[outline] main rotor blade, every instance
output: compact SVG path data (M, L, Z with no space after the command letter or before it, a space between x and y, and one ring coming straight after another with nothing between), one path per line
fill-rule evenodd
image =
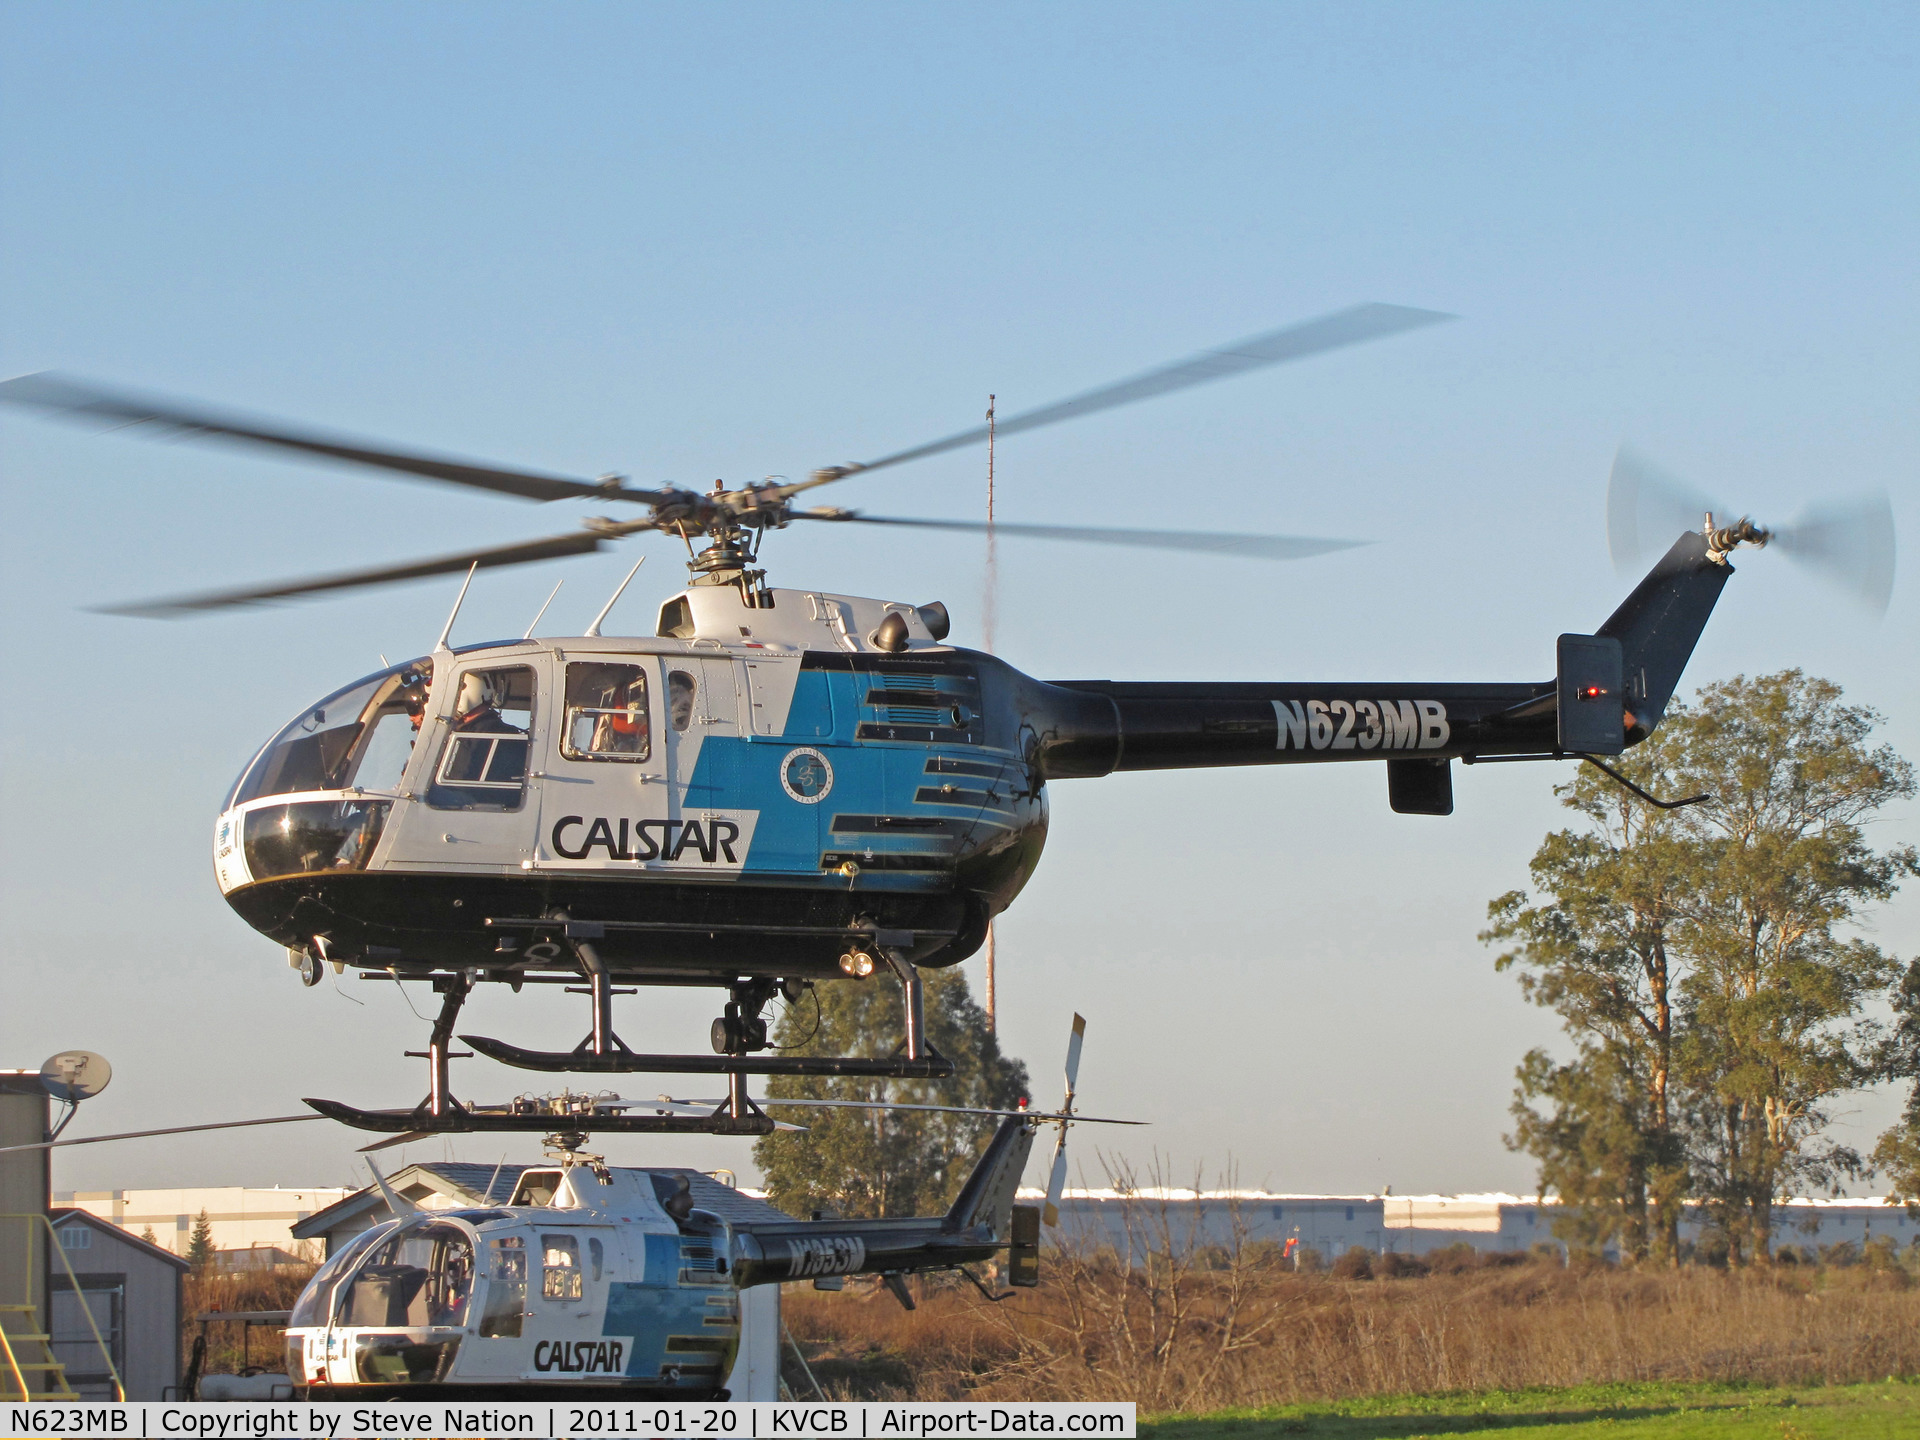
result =
M217 413L194 402L137 397L48 371L0 382L0 401L38 408L78 422L95 421L116 425L154 425L162 437L233 443L296 452L340 463L375 468L542 501L570 498L617 499L654 503L666 499L666 492L630 489L615 483L605 484L406 451L375 442L305 430L277 421Z
M590 553L625 534L655 528L653 521L639 521L570 533L533 541L464 552L424 560L246 588L197 593L94 608L101 613L161 618L242 605L297 598L313 594L461 572L472 566L491 568Z
M997 434L1003 437L1255 370L1386 337L1455 318L1443 313L1382 303L1366 303L1255 336L1172 363L1047 406L997 422ZM987 439L988 427L983 425L864 463L830 468L803 482L780 488L788 495L855 473L874 470L978 443Z
M327 1118L312 1113L308 1114L238 1121L208 1123L148 1130L6 1146L0 1146L0 1154L12 1153L142 1138L233 1128L241 1128L301 1122Z
M1888 496L1883 492L1810 509L1802 518L1775 531L1771 544L1877 613L1884 614L1890 599L1896 564L1894 519Z
M997 522L990 527L996 536L1116 545L1165 550L1216 553L1247 558L1282 561L1308 558L1373 543L1360 541L1220 532L1194 532L1029 524ZM983 534L990 528L985 522L917 518L870 516L853 510L823 509L793 512L791 518L850 523L902 526Z

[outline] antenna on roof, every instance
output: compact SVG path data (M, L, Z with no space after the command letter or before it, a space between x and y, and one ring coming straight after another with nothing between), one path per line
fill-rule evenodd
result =
M645 561L644 555L628 573L590 625L583 633L588 637L599 637L601 625Z
M458 595L441 634L434 648L436 653L446 650L452 628L458 615L478 566L476 560L469 568Z
M531 639L535 629L556 596L559 590L564 583L564 578L556 583L546 600L531 621L522 639Z

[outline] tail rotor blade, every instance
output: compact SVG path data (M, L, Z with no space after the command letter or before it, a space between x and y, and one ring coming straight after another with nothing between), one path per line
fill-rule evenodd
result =
M1086 1024L1084 1018L1076 1012L1073 1019L1065 1066L1066 1096L1063 1111L1070 1114L1076 1091Z
M1062 1125L1060 1135L1056 1145L1046 1193L1046 1199L1042 1218L1048 1226L1058 1227L1060 1221L1058 1207L1064 1191L1068 1168L1066 1150L1066 1126Z
M1894 519L1888 495L1882 492L1811 509L1795 523L1778 529L1771 543L1799 564L1856 599L1877 614L1885 614L1894 581L1896 554Z
M1608 490L1608 539L1612 561L1621 573L1638 572L1656 555L1664 552L1681 532L1700 529L1708 511L1720 515L1722 507L1630 446L1622 446L1615 459Z

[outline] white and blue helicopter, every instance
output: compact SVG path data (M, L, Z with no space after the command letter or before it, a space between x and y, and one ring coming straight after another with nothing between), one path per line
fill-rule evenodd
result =
M486 1037L460 1037L482 1054L525 1069L595 1073L662 1071L731 1075L732 1100L712 1125L734 1133L765 1132L739 1078L746 1074L857 1073L938 1078L952 1069L926 1042L919 1019L917 967L953 965L974 951L1035 870L1047 833L1048 782L1160 768L1383 761L1390 805L1398 813L1451 814L1451 762L1582 759L1605 768L1656 728L1741 547L1779 539L1832 569L1860 569L1834 542L1844 533L1890 581L1892 536L1886 504L1790 533L1702 514L1624 459L1615 476L1614 533L1680 534L1619 608L1591 634L1561 635L1555 676L1516 683L1126 683L1034 679L998 657L951 643L943 606L769 586L757 559L763 537L798 521L980 531L976 522L885 517L795 504L809 490L988 439L988 426L799 480L698 493L455 461L40 374L0 383L0 398L69 418L364 467L541 501L573 499L643 507L641 519L594 518L573 533L399 565L118 607L137 614L185 614L589 552L641 532L684 540L693 583L662 605L648 635L603 634L609 606L579 636L536 635L452 648L451 619L432 653L354 681L301 710L244 765L216 820L213 865L226 901L315 984L328 964L432 982L443 1000L429 1047L429 1096L412 1111L327 1110L347 1122L393 1131L511 1127L452 1100L445 1071L461 1005L476 983L581 985L592 997L589 1033L573 1051L535 1051ZM1244 341L999 423L1005 435L1446 319L1400 306L1363 305ZM819 981L891 971L906 989L905 1034L895 1055L833 1059L769 1056L764 1007ZM728 992L707 1056L637 1054L612 1027L617 986L713 985ZM1324 554L1354 542L1274 536L1003 524L1001 534L1291 560Z
M701 1206L687 1171L611 1167L584 1147L588 1137L640 1118L701 1118L718 1102L563 1094L496 1107L543 1126L550 1163L521 1169L503 1203L424 1210L394 1192L370 1155L367 1162L391 1216L341 1244L303 1288L286 1325L286 1377L298 1396L320 1399L535 1399L721 1399L742 1336L740 1292L764 1285L872 1274L910 1309L914 1307L904 1276L956 1270L992 1300L1004 1299L968 1267L1007 1256L1007 1282L1022 1289L1039 1285L1041 1224L1056 1226L1068 1171L1067 1134L1072 1125L1141 1123L1080 1115L1074 1107L1086 1022L1075 1014L1066 1053L1064 1103L1054 1112L866 1101L769 1098L751 1102L769 1109L929 1110L994 1118L998 1125L945 1215L871 1219L791 1219L760 1203L746 1220ZM65 1139L5 1147L0 1153L315 1120L301 1115ZM1057 1130L1043 1206L1016 1204L1017 1189L1039 1129ZM73 1051L48 1063L76 1057L107 1073L99 1058Z

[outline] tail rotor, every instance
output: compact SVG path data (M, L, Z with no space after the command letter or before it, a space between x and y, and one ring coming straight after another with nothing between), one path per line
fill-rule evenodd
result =
M1058 1227L1060 1222L1058 1206L1063 1194L1068 1170L1067 1153L1067 1133L1071 1124L1086 1023L1083 1017L1076 1012L1073 1019L1065 1066L1065 1096L1057 1121L1058 1133L1050 1171L1042 1219L1049 1227Z
M1742 542L1773 547L1829 585L1848 595L1876 615L1884 614L1890 600L1896 565L1895 529L1890 501L1884 491L1827 501L1807 509L1793 523L1768 529L1756 527L1745 519L1728 522L1733 512L1632 448L1622 447L1614 463L1608 490L1608 540L1613 562L1624 573L1636 572L1667 547L1679 531L1705 529L1715 550Z

